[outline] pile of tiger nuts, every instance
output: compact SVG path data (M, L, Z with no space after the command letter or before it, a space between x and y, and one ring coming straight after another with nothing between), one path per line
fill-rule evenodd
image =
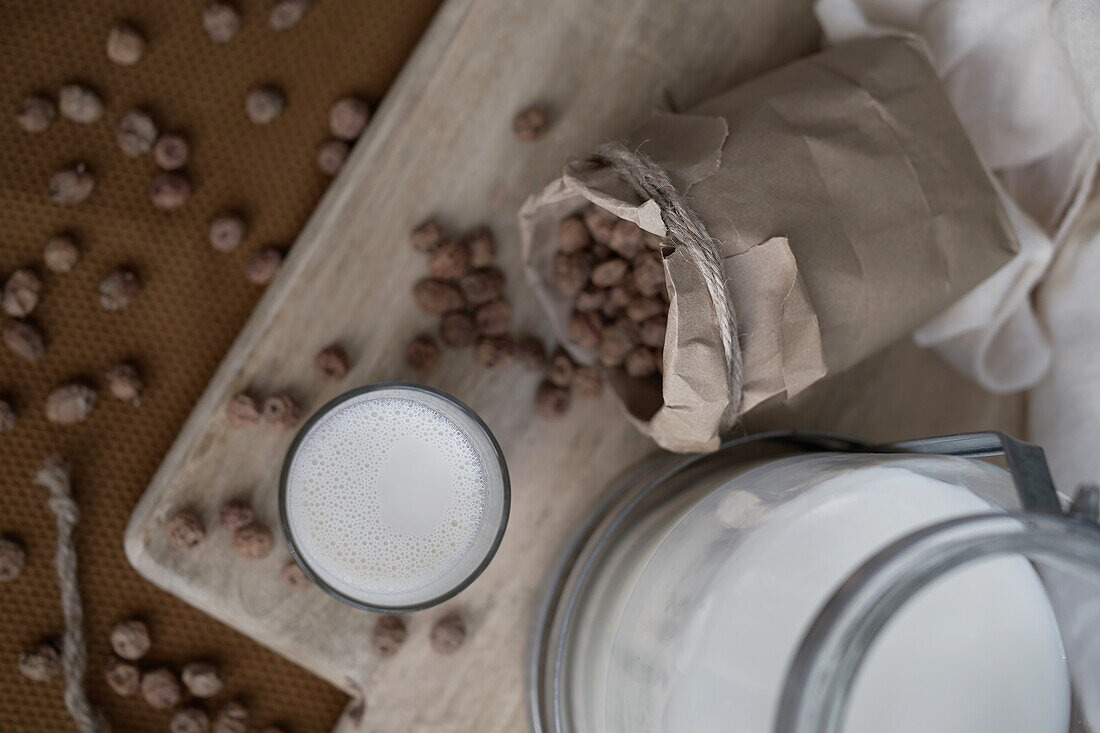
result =
M620 369L633 379L657 378L664 368L662 355L669 303L661 252L666 248L665 241L644 231L632 222L620 219L600 207L589 205L585 210L561 220L558 231L558 250L553 263L553 282L559 292L573 300L568 330L570 340L580 348L597 352L599 361L606 369Z
M553 420L567 413L574 390L585 397L596 397L604 385L599 369L576 364L564 349L554 349L548 359L543 341L533 335L512 336L512 308L505 296L506 277L495 264L496 244L488 229L479 229L460 237L448 237L436 222L429 220L416 227L410 235L410 246L428 257L429 276L414 283L412 294L421 309L439 318L439 339L444 346L456 349L473 347L475 359L485 368L496 369L517 362L527 371L543 374L544 378L535 393L536 412ZM421 373L432 373L440 364L444 353L433 333L424 332L415 336L406 347L406 362Z

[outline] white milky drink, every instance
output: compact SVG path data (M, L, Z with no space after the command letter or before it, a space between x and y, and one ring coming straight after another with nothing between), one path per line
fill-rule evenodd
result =
M454 594L479 573L495 550L507 518L508 500L507 473L498 447L485 425L467 408L446 395L411 385L379 385L348 393L321 410L303 427L284 465L282 507L285 531L300 564L325 588L352 604L386 610L430 605Z

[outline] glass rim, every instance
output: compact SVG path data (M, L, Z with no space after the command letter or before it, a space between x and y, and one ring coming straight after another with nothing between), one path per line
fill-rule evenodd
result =
M302 425L286 452L279 478L279 505L280 525L292 558L311 581L331 596L353 607L377 613L398 613L419 611L435 606L457 595L481 575L495 556L504 535L510 515L510 479L504 454L493 432L477 413L467 405L450 394L425 385L401 381L388 381L369 384L343 392L318 408ZM472 421L474 426L484 434L492 448L501 476L501 517L492 540L476 567L453 586L431 598L417 603L394 605L383 605L366 602L340 591L320 577L307 561L297 545L290 527L287 509L287 480L293 460L303 439L318 422L343 403L362 395L388 389L404 390L423 393L447 402Z

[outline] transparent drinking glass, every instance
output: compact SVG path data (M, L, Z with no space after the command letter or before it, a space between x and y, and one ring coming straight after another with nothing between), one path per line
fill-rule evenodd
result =
M352 606L375 612L410 612L434 606L454 596L475 580L490 563L504 535L510 510L510 486L508 470L501 448L489 428L473 410L452 396L426 386L401 382L387 382L364 386L341 394L317 410L303 425L289 449L280 476L279 501L281 526L293 558L311 580L331 595ZM398 399L412 402L435 411L459 430L469 442L480 464L485 488L483 511L480 522L469 548L438 576L425 585L389 593L365 593L318 570L318 563L298 536L288 507L294 487L290 485L289 479L299 448L314 430L325 423L328 417L359 400Z

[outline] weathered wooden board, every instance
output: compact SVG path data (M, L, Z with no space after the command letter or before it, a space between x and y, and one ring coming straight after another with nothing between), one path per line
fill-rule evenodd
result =
M424 271L424 262L404 244L410 227L430 214L457 229L488 223L498 235L519 327L548 334L520 275L515 213L524 198L558 173L564 158L627 132L656 107L687 106L744 78L813 49L818 35L806 0L557 0L447 0L351 158L298 239L282 271L231 349L135 511L126 538L127 557L150 580L354 694L366 693L365 731L515 731L525 729L522 661L531 607L546 568L560 543L610 476L654 449L620 417L611 395L576 405L566 420L550 424L532 415L535 378L515 368L487 374L465 353L452 353L428 383L459 396L481 414L500 439L510 466L514 490L510 526L496 559L483 576L445 607L409 617L410 639L398 655L382 662L372 656L368 639L375 617L335 602L315 587L293 594L279 576L289 554L281 540L270 557L256 563L238 559L230 550L228 536L215 530L206 543L184 557L165 545L162 522L180 507L197 507L211 523L224 497L249 495L263 521L277 527L277 473L292 435L258 427L243 431L228 430L222 410L228 396L250 385L260 392L290 388L309 412L344 389L373 381L416 378L403 364L403 348L410 334L433 325L412 303L408 288ZM885 439L978 428L1018 429L1023 421L1020 400L984 396L932 356L903 343L871 362L817 387L797 404L753 415L749 429L786 426L825 427ZM427 628L451 606L461 608L472 626L468 645L451 658L438 658L428 649ZM312 356L336 339L345 344L355 363L343 385L320 385L312 374ZM520 143L509 133L511 114L533 101L546 105L554 119L549 135L535 143ZM352 715L340 727L360 729Z

